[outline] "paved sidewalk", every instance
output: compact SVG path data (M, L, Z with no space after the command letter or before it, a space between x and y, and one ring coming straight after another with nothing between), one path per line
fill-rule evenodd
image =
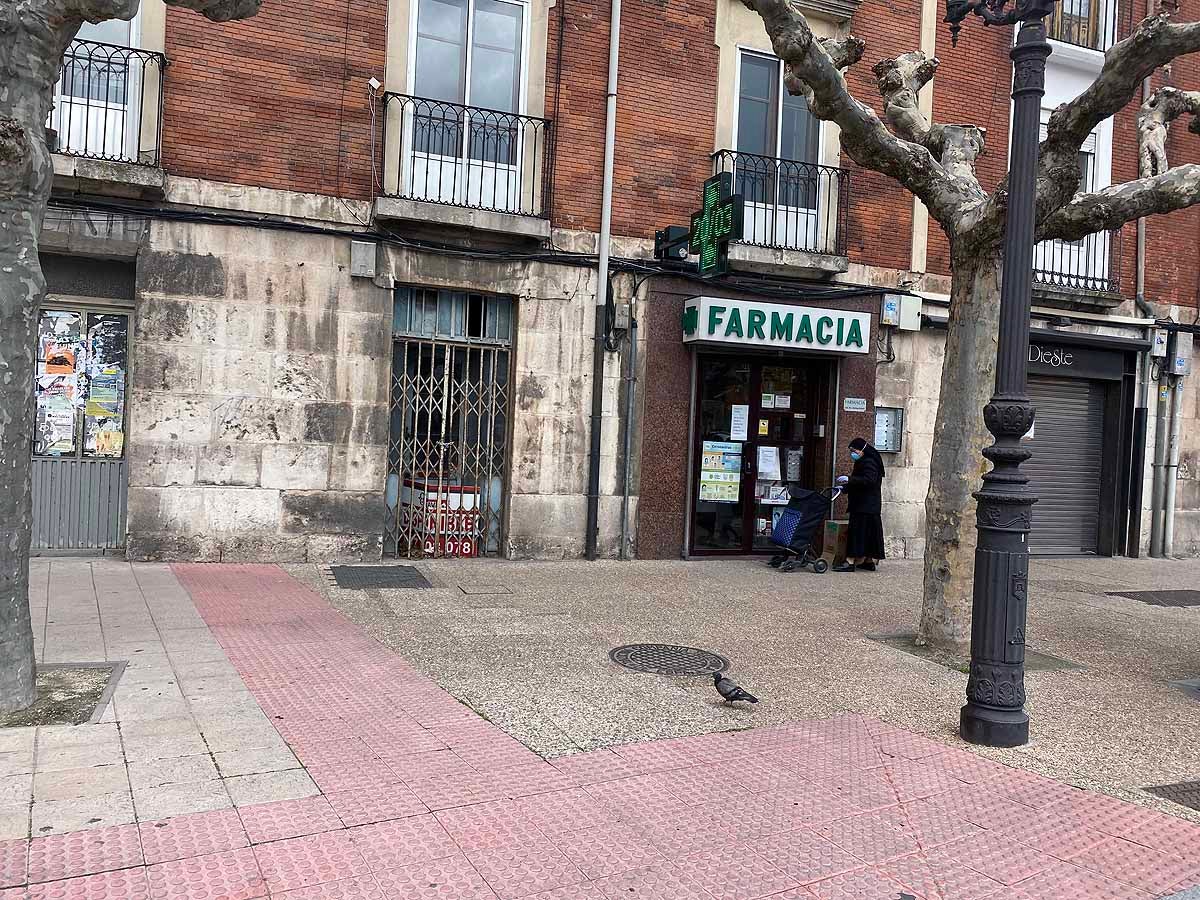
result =
M1200 884L1200 826L1004 766L870 718L855 715L623 746L545 760L453 699L424 675L351 624L315 593L273 566L175 566L201 616L252 694L322 792L320 796L0 843L0 900L188 898L319 900L487 900L532 897L542 900L825 898L948 900L1153 900Z

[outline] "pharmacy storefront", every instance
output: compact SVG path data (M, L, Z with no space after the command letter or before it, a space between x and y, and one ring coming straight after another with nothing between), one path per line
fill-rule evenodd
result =
M686 449L686 459L643 458L641 512L639 516L639 556L736 555L770 551L770 531L788 501L790 488L820 489L831 485L837 466L848 467L843 445L857 435L873 438L874 355L872 347L873 312L879 307L877 295L838 307L706 295L683 298L679 308L679 367L679 384L690 384L683 422L678 415L655 417L653 407L671 402L653 385L647 385L647 444L667 448L670 442L657 440L663 430L684 424L677 446ZM676 510L679 533L660 542L654 532L660 505L669 505L660 479L648 480L647 469L665 468L677 461L687 478L674 481L682 502Z

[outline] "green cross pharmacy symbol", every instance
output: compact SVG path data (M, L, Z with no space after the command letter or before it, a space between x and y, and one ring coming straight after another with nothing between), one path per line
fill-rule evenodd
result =
M698 326L699 312L696 306L689 306L684 309L682 321L682 326L684 335L689 337L694 335Z
M743 196L732 194L733 174L726 171L704 181L702 209L691 216L690 241L689 248L691 253L699 255L699 275L707 277L728 274L728 243L742 238L743 230Z

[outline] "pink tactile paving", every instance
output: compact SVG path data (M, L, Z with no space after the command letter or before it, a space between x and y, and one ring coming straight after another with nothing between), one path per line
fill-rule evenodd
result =
M929 802L956 817L982 827L995 829L1025 825L1037 819L1037 812L1030 807L1016 802L1000 795L996 786L1004 779L998 779L981 785L965 785L960 788L955 788L930 798Z
M1045 809L1066 801L1070 801L1086 794L1078 788L1030 773L1007 775L995 782L998 792L1010 800L1038 809Z
M576 784L587 785L625 778L648 773L646 767L606 749L601 749L558 758L550 761L553 766L568 775Z
M1014 885L1055 865L1058 860L1017 841L1003 838L990 831L955 841L942 847L932 854L938 858L949 858L1006 885Z
M565 790L577 786L573 779L547 762L541 761L536 763L501 769L492 773L492 777L509 798L516 798Z
M338 831L295 838L254 846L253 851L263 876L273 893L320 884L369 873L367 864L347 831Z
M261 874L252 849L245 848L149 866L148 874L152 900L253 900L267 896L268 888Z
M928 850L983 831L980 827L950 814L944 809L928 801L918 801L914 803L903 804L876 811L875 815L897 827L914 839L921 849Z
M1110 879L1095 872L1061 862L1043 872L1021 882L1016 890L1020 892L1018 896L1032 900L1152 900L1154 895L1129 885ZM998 894L994 900L1006 900L1006 895Z
M869 898L885 898L891 900L898 897L904 886L894 879L875 869L867 868L842 874L808 885L803 888L821 900L865 900ZM917 895L917 900L934 900L921 895Z
M496 894L504 900L526 897L531 894L585 881L587 877L559 850L550 845L468 851L467 858Z
M706 891L696 876L669 862L628 871L592 882L600 888L606 900L625 900L632 897L641 900L713 900L712 895Z
M29 842L25 839L0 841L0 887L6 887L25 884L27 878L28 846Z
M557 888L552 890L531 895L527 900L606 900L605 896L598 886L588 883L583 883ZM1 894L0 900L5 900Z
M612 806L602 803L583 788L572 788L565 790L543 793L521 798L514 801L521 813L547 835L575 830L618 821L618 816Z
M146 869L140 867L101 873L29 886L27 900L149 900L153 896L148 888ZM187 896L205 900L205 895L197 893ZM238 900L231 896L227 900ZM262 894L253 896L266 896Z
M324 794L359 789L371 789L378 786L400 783L400 779L381 759L356 759L344 761L335 765L308 768L308 774Z
M156 821L141 823L138 827L146 863L151 864L242 848L250 844L237 810L227 809L187 815Z
M878 867L903 884L910 893L922 896L929 900L984 900L1007 888L1004 884L967 867L937 856L918 852L910 856L894 859Z
M980 784L1012 772L1012 768L963 750L948 750L938 754L923 758L920 762L937 768L960 781L970 784Z
M24 887L11 887L13 888L0 889L0 900L27 900L28 895Z
M938 768L921 761L900 759L892 761L876 770L872 770L892 788L895 797L901 802L908 802L928 798L962 786L964 783Z
M507 791L492 777L482 773L460 773L451 775L437 776L405 783L429 810L438 810L470 805L491 800L507 799Z
M814 779L813 784L823 790L848 802L862 811L873 811L896 805L900 800L896 788L880 769L866 771L847 771L840 775L832 776L824 776Z
M1200 881L1200 848L1193 848L1186 857L1145 847L1120 838L1112 838L1070 859L1073 864L1155 894L1168 894Z
M1126 839L1149 848L1183 855L1194 852L1200 847L1200 825L1178 819L1172 816L1162 815L1127 830L1125 834Z
M550 839L529 817L517 801L505 799L457 809L441 811L436 814L436 819L462 850L475 850L549 844Z
M819 826L817 832L849 853L869 863L873 863L910 854L920 849L915 839L890 822L870 812Z
M271 900L386 900L383 890L373 876L367 875L326 883L312 887L295 889L271 894Z
M381 757L398 777L407 782L434 777L475 772L472 766L448 749L412 753L389 750L381 751Z
M433 815L424 815L352 828L348 832L371 872L376 872L420 862L450 857L459 854L460 848Z
M250 842L257 844L341 829L344 824L325 797L317 796L300 799L245 806L237 810Z
M719 850L697 853L677 861L678 867L694 876L702 888L718 900L753 900L798 887L798 881L743 846L731 846Z
M98 829L34 838L29 842L29 882L45 882L143 865L144 861L138 825L122 825Z
M427 813L429 809L412 790L402 784L385 784L372 787L362 787L352 790L327 793L326 799L343 823L348 827Z
M715 802L724 802L742 799L746 796L746 788L733 779L732 774L724 772L713 766L695 766L687 768L669 771L661 775L668 790L680 801L690 806L697 806Z
M554 844L590 879L605 877L638 868L662 863L664 859L647 839L623 824L610 824L558 834L553 837Z
M376 873L376 878L388 900L497 900L497 895L473 866L462 855L408 865Z
M806 829L800 829L753 843L750 847L754 853L795 879L798 884L808 884L846 872L866 867L867 863L813 831Z
M1038 817L1030 823L998 830L995 832L998 836L1025 844L1041 852L1062 860L1068 860L1110 839L1107 835L1084 826L1075 815L1066 810L1050 809L1039 813Z
M1077 796L1064 802L1058 807L1076 814L1084 825L1112 836L1132 839L1134 835L1157 823L1166 825L1170 819L1159 812L1102 795L1081 793Z

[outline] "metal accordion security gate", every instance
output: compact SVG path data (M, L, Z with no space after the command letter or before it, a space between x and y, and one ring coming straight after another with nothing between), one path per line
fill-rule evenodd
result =
M385 554L406 558L492 556L502 552L510 417L509 413L513 304L510 297L410 287L396 290L394 313Z

